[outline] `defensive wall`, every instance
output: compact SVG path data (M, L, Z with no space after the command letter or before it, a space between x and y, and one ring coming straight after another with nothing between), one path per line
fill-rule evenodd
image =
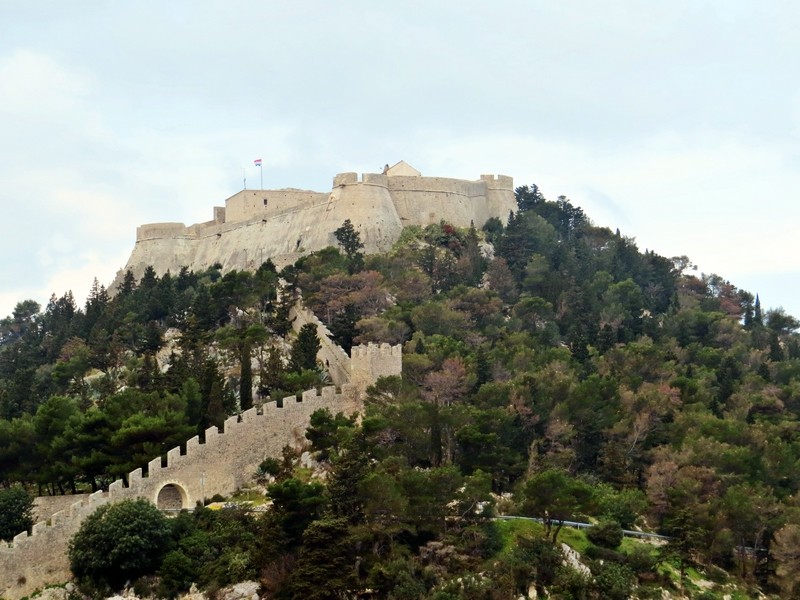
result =
M351 351L351 382L357 386L365 388L375 382L379 377L400 375L402 368L402 345L392 346L385 343L380 345L371 344L353 347Z
M107 491L84 496L65 509L34 525L31 534L24 532L16 536L11 544L0 543L0 598L19 599L47 585L61 583L71 578L67 555L68 541L76 533L84 519L102 505L134 498L145 498L164 509L192 508L197 502L217 494L228 496L248 482L266 457L279 457L285 445L299 446L303 443L312 412L320 408L327 408L334 413L354 414L362 409L362 388L382 375L399 375L401 368L400 346L353 347L353 358L340 366L350 368L357 383L306 391L300 399L293 396L265 403L260 409L254 407L225 421L222 430L215 427L208 428L202 437L196 436L127 476L127 485L122 479L113 482ZM343 373L349 381L351 373Z
M290 310L289 316L294 330L297 334L304 325L310 323L315 325L320 344L320 349L317 354L317 360L324 365L330 375L332 382L339 387L346 382L351 382L352 365L351 360L340 346L333 341L331 332L316 316L313 312L308 309L299 300ZM360 360L356 359L359 371L367 367L360 364ZM355 346L351 351L351 355L356 349ZM377 379L377 375L373 380Z
M158 274L177 271L184 266L199 272L216 263L221 264L224 271L256 268L269 258L279 267L292 263L304 254L337 244L334 232L348 218L359 232L367 253L386 252L398 238L404 226L412 225L425 226L444 220L461 228L474 224L479 229L491 216L506 220L510 211L516 209L512 178L504 175L482 175L474 181L437 177L424 177L403 161L381 173L339 173L333 179L332 191L325 193L291 188L274 190L243 190L225 200L225 207L213 207L213 220L188 226L181 223L157 223L137 227L136 243L126 266L120 271L110 289L114 290L128 268L139 278L147 266L152 265Z

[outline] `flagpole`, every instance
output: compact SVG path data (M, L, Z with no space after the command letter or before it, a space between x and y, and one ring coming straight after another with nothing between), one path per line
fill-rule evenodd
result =
M242 168L243 174L243 189L246 190L246 171L244 167Z
M263 174L262 163L262 159L258 158L253 161L255 166L259 168L260 176L260 189L263 190Z

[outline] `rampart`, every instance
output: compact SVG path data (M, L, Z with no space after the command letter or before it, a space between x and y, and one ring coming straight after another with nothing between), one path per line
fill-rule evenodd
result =
M184 446L174 448L164 457L154 459L143 469L136 469L129 474L127 487L122 480L113 481L107 492L98 492L51 516L49 520L35 524L30 537L26 531L16 536L11 545L0 544L0 598L22 598L45 585L63 582L71 577L67 555L68 541L77 530L84 519L102 505L130 498L145 498L164 508L173 508L174 499L179 498L180 508L191 508L197 502L216 494L229 495L249 481L262 461L269 456L278 457L286 444L297 445L302 442L312 413L319 408L327 407L333 412L355 413L360 409L358 387L346 383L339 393L332 387L304 392L301 400L291 397L267 403L258 411L254 408L225 420L222 433L215 427L206 429L203 440L196 436L187 441Z
M402 372L402 345L392 346L385 343L380 345L371 344L363 346L354 347L351 352L351 382L356 385L365 387L375 382L379 377L397 375Z
M302 303L298 301L290 310L289 316L292 321L292 325L295 332L299 332L303 325L310 323L316 326L318 337L320 341L320 349L317 355L317 359L324 364L334 384L340 386L351 381L351 358L347 356L343 349L334 342L330 331L316 316L313 312L304 307ZM355 346L352 351L356 350Z
M248 482L266 457L279 457L284 445L300 446L304 441L311 414L319 408L327 408L334 413L354 414L362 409L361 392L381 375L399 375L401 371L401 346L383 346L353 347L351 359L331 341L330 334L313 314L298 303L293 310L297 329L307 322L316 323L323 346L318 357L327 361L333 380L340 382L339 386L306 391L300 399L290 397L265 403L260 409L253 408L226 420L221 431L215 427L208 428L202 437L197 436L127 475L127 486L121 479L111 483L107 492L99 492L83 497L44 521L34 524L31 535L26 532L17 535L11 544L0 543L0 597L11 599L21 598L47 585L64 582L71 577L67 555L68 541L76 533L84 519L102 505L132 498L144 498L165 509L191 508L198 502L217 494L228 496Z
M292 263L304 254L337 244L334 232L348 218L359 232L367 253L387 251L407 225L424 226L444 220L460 227L482 226L491 216L506 220L510 211L516 209L512 178L504 175L482 175L474 181L418 175L416 170L402 162L380 173L342 173L335 175L330 193L295 189L261 190L243 190L225 200L225 207L214 207L213 220L188 226L178 223L159 223L139 226L134 251L110 288L113 292L127 269L140 278L146 266L152 265L158 274L177 271L184 266L199 272L216 263L222 264L223 271L238 269L253 270L269 258L279 267Z

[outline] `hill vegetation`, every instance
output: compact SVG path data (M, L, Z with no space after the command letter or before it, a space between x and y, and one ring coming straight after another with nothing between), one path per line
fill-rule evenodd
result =
M174 595L196 581L210 590L244 577L257 578L275 598L508 598L527 593L530 584L559 598L659 597L663 587L705 598L720 597L728 582L788 598L799 597L800 383L800 323L781 309L763 310L759 298L716 275L697 274L686 257L667 258L638 248L633 239L594 224L564 197L548 202L534 185L517 188L518 209L505 224L494 218L481 231L441 225L407 229L389 254L363 256L357 232L346 222L336 233L341 245L306 256L279 274L269 261L255 272L156 274L151 267L139 282L129 274L115 297L96 284L82 308L67 294L42 307L25 300L0 325L0 480L3 486L53 494L106 487L109 482L267 395L279 397L322 384L327 374L313 360L317 341L312 332L289 338L288 307L298 292L346 350L360 342L404 343L403 378L384 378L369 389L361 421L320 411L306 435L319 467L312 474L288 448L281 459L265 460L261 474L273 507L260 517L243 510L199 511L172 520L158 563L149 567L161 595ZM619 539L619 531L636 527L670 536L667 544L657 547ZM582 551L590 573L563 562L559 543L566 538ZM566 519L598 522L588 535L565 536ZM496 521L498 512L543 518L541 525ZM705 589L691 587L699 568L708 580Z

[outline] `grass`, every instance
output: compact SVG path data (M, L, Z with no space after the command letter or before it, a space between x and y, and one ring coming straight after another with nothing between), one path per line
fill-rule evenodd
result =
M557 541L565 543L580 554L584 554L590 543L586 537L585 530L581 530L572 528L564 527L559 533Z
M256 490L239 490L232 495L230 499L233 502L248 502L252 505L258 505L265 504L268 500L264 494Z
M629 554L637 549L646 548L651 556L655 557L659 556L660 547L654 544L642 541L638 539L630 537L624 537L620 545L616 550L624 554Z
M516 538L521 536L536 537L544 537L544 526L538 522L519 519L512 519L506 520L502 519L495 522L502 540L502 545L501 554L507 553L511 549ZM567 527L563 527L560 531L556 541L565 543L578 552L582 554L590 544L585 535L584 531Z
M494 522L502 540L502 546L500 552L501 555L505 555L511 550L516 539L521 536L538 537L543 536L543 526L539 523L532 521L513 519L508 520L500 519Z

